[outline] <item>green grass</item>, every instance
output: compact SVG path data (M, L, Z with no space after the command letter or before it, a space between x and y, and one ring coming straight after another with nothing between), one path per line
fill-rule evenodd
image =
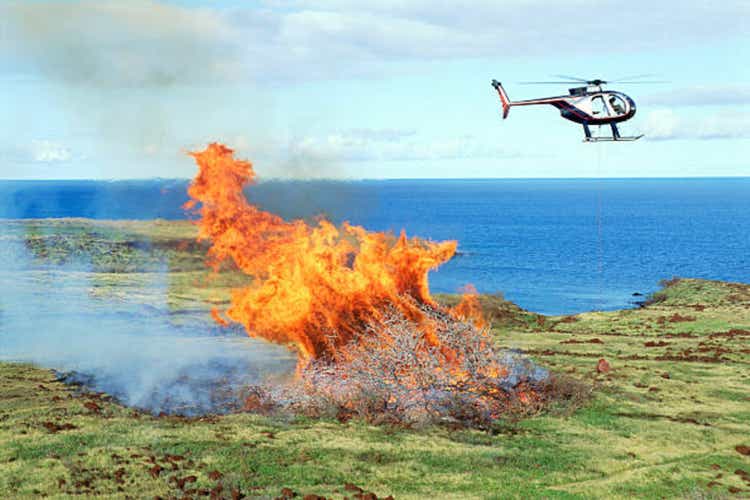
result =
M0 362L0 498L72 497L81 494L137 498L197 496L222 486L221 496L231 497L233 488L250 497L273 498L286 486L299 493L352 498L344 484L352 483L381 497L410 498L718 498L750 495L750 485L734 471L750 471L750 457L739 454L734 447L750 444L750 335L726 335L729 330L750 330L750 285L686 279L670 283L647 308L623 311L586 313L571 318L538 316L496 297L482 297L498 345L525 349L541 364L594 385L594 397L576 412L553 411L525 419L499 422L492 432L438 428L412 430L324 420L267 418L247 413L193 420L142 414L110 400L76 395L44 368ZM100 222L69 220L9 222L2 231L34 256L23 272L33 273L51 263L66 264L65 271L90 273L90 295L108 300L138 291L137 299L149 304L160 293L178 322L183 311L206 311L213 304L226 304L230 288L247 283L247 278L227 269L214 276L203 269L200 245L191 244L196 229L185 222ZM152 290L141 286L154 271L167 271L166 287ZM595 369L599 357L607 359L613 370L600 375ZM93 401L102 408L98 414L84 405ZM54 433L50 424L74 426ZM164 468L158 475L149 473L155 463ZM196 478L180 487L176 479ZM439 299L449 303L456 298L442 295Z

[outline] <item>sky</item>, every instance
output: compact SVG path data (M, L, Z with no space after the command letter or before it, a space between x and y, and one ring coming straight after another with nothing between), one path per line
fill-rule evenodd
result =
M441 0L200 1L1 1L0 13L0 179L59 179L190 178L196 167L186 153L218 140L253 162L260 178L453 178L750 176L750 1L646 0L478 0L461 4ZM583 144L581 126L562 119L552 106L513 108L507 121L501 120L499 100L489 81L501 80L512 100L566 94L569 85L522 86L522 81L551 80L558 74L614 80L639 74L668 83L608 87L629 94L638 104L637 116L620 127L623 134L647 134L634 143Z

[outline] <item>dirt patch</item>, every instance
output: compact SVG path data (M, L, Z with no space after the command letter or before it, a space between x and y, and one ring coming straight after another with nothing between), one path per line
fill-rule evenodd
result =
M41 424L46 429L51 433L57 433L61 431L77 429L77 426L69 423L64 423L60 424L53 422L48 421Z
M594 339L583 340L571 339L559 342L561 343L559 344L588 344L586 343L595 344L604 344L604 343L601 339L597 338L592 338Z
M701 422L694 418L690 417L686 417L672 416L653 413L632 413L618 412L613 415L624 417L638 419L648 420L663 419L678 423L684 423L707 427L711 427L711 424L706 422Z
M678 313L675 313L670 317L668 321L671 323L686 322L690 322L695 320L695 317L691 316L683 316Z
M713 363L722 363L731 361L730 359L722 357L718 355L712 356L705 356L693 355L688 352L684 352L679 354L667 354L655 357L654 360L661 361L677 361L690 362Z
M100 414L102 409L98 404L93 401L88 401L84 403L84 407L89 410L93 413L96 414Z
M662 347L670 345L668 342L662 341L648 341L644 343L644 347L650 347L648 348L655 347Z
M366 491L362 488L352 483L345 483L344 487L345 497L357 500L394 500L394 497L390 495L386 497L378 497L375 493ZM306 494L302 495L290 488L281 488L280 496L276 497L276 500L282 500L301 497L304 500L326 500L326 497L320 496L316 494Z
M523 352L530 355L553 356L568 356L572 357L593 358L598 358L602 355L600 353L592 352L561 351L557 351L549 349L541 350L528 349Z
M726 332L719 332L708 335L712 339L717 338L725 338L746 337L750 337L750 331L746 330L738 329L732 329Z
M666 338L696 338L697 336L693 334L686 332L683 332L679 333L668 333L663 336Z

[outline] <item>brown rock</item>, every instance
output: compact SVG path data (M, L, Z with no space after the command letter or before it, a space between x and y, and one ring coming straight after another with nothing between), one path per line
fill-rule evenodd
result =
M345 483L344 488L347 491L354 491L358 493L364 492L363 491L363 489L351 483Z
M164 470L162 466L156 464L148 470L150 474L154 479L158 478L162 471Z
M217 499L221 498L221 495L223 490L223 486L221 484L217 484L210 492L210 498L213 499Z
M55 433L66 430L71 430L78 428L74 425L69 423L58 424L54 422L43 422L42 425L51 433Z
M125 482L123 478L126 474L126 472L124 468L120 468L114 473L115 481L116 483L120 484L124 484Z
M601 358L598 362L596 367L596 371L599 373L608 373L611 369L611 367L607 360L603 358Z
M192 483L196 482L197 478L196 476L192 475L191 476L187 476L183 478L178 478L176 481L177 487L180 489L184 489L186 483Z
M739 453L746 456L750 456L750 446L743 445L739 445L735 447L735 450Z
M96 403L92 401L87 401L83 406L92 412L97 414L101 412L101 407Z

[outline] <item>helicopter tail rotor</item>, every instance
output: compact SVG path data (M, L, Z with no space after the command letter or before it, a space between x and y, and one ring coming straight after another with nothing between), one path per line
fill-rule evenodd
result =
M503 110L503 119L506 119L508 116L510 108L512 104L510 100L501 83L493 79L491 84L497 91L501 101Z

